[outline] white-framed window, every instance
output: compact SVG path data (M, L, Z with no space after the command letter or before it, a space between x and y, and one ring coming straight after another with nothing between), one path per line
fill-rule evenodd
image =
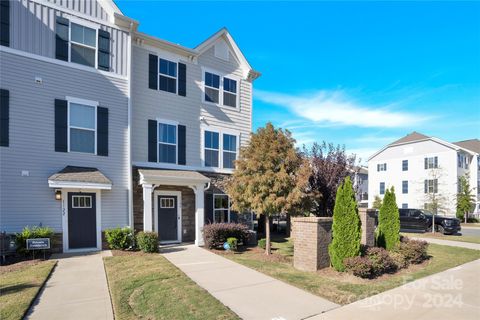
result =
M408 160L402 160L402 171L408 171Z
M68 148L69 152L79 152L96 154L97 144L96 146L97 138L97 107L98 103L91 101L69 98L68 101Z
M408 209L408 204L406 203L402 203L402 209Z
M79 24L75 22L70 22L70 37L69 46L70 54L69 52L70 61L76 63L96 68L97 62L97 29L89 27Z
M227 194L214 194L213 199L213 221L214 223L218 223L229 222L230 220L230 200Z
M171 208L175 208L175 203L174 198L161 198L160 201L160 208L163 208L167 209Z
M213 71L209 70L203 70L203 87L204 85L203 99L202 97L203 102L231 108L238 108L239 102L239 79L235 79L235 77L230 76L222 75L218 72Z
M219 140L220 142L219 134L218 132L205 130L204 133L204 165L207 167L219 167L219 160L220 152L219 154L220 145Z
M204 167L218 168L223 169L235 169L234 161L237 160L237 156L239 147L239 141L240 133L225 129L206 127L202 127L202 162Z
M424 165L425 169L429 169L438 168L438 157L436 156L434 157L428 157L424 158Z
M177 93L177 74L178 66L177 62L174 62L163 58L159 58L159 90L173 93Z
M177 164L177 125L172 123L167 123L160 120L158 123L158 162L166 163L170 163Z
M380 182L379 187L379 192L381 195L385 194L385 182Z
M425 179L424 182L424 193L429 194L434 193L438 193L438 179Z
M91 196L73 195L72 198L72 208L92 208L92 198Z
M458 167L461 168L468 169L468 158L465 154L461 153L458 153L457 156Z
M408 194L408 181L402 181L402 193L404 194Z
M223 168L235 169L234 161L236 160L237 154L237 136L229 134L223 134Z
M385 163L381 163L383 164L377 164L377 171L386 171L387 169L387 164Z

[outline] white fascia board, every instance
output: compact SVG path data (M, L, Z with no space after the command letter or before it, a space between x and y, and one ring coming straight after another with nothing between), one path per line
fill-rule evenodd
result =
M92 183L84 182L64 181L60 181L48 180L49 187L52 188L62 188L83 189L96 189L107 190L111 190L112 186L112 184Z

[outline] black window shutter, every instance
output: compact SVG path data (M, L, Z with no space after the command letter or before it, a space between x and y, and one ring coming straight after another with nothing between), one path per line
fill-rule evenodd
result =
M149 88L152 89L157 90L158 88L158 76L159 72L158 65L158 56L150 54L149 55Z
M10 1L0 1L0 45L9 47L10 43Z
M238 213L235 211L230 211L230 222L238 223Z
M110 71L110 33L104 30L99 29L98 32L98 69L104 70L106 71Z
M186 65L182 63L178 63L178 95L182 96L186 96Z
M151 162L157 162L157 156L158 158L157 151L157 121L155 120L148 120L148 161Z
M428 167L428 158L425 158L424 161L424 168L427 169Z
M67 128L68 104L66 100L55 99L55 152L68 152L67 138L68 128Z
M178 125L178 164L181 165L186 165L186 126L182 125Z
M102 156L108 156L108 129L109 125L108 116L108 108L102 107L97 107L97 155Z
M211 193L207 193L206 191L204 201L204 222L207 224L212 223L214 222L213 215L213 194Z
M0 89L0 146L8 147L9 145L9 91L4 89Z
M438 168L438 157L436 157L438 156L434 157L434 168Z
M428 193L428 180L424 180L424 193Z
M69 20L65 18L61 17L57 17L56 20L56 59L68 61L68 51L69 31Z

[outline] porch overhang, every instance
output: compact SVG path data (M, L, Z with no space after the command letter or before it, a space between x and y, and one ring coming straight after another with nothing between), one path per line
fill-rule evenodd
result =
M60 171L50 176L48 180L49 187L54 188L90 189L111 190L112 186L112 182L99 170L97 168L83 167L68 166Z
M191 186L210 183L210 178L207 177L198 172L194 171L171 170L149 169L139 169L139 184L164 185Z

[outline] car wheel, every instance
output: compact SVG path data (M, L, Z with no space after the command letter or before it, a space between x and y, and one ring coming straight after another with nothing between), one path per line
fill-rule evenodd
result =
M445 230L443 226L439 225L437 226L436 227L436 231L441 233L444 234L445 234Z

